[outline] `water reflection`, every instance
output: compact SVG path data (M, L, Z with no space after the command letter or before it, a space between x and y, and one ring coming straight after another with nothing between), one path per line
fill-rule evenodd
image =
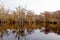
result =
M43 37L42 38L44 38L45 34L47 34L54 32L53 30L47 29L46 28L41 28L41 29L25 29L25 30L16 30L16 29L11 30L10 28L9 31L8 30L4 30L0 32L0 38L1 40L6 40L7 37L7 40L9 39L10 40L9 38L11 38L12 40L33 40L33 35L35 37L40 35L40 37L41 37L41 34ZM35 38L36 40L39 40L39 37L37 37L38 39ZM59 34L58 32L55 33ZM52 34L50 34L50 35L52 35ZM8 37L7 35L9 35ZM30 39L30 37L32 38ZM56 34L53 34L56 35ZM42 33L42 32L44 32ZM6 35L6 34L8 34ZM35 36L35 35L37 35ZM39 31L40 30L40 31ZM43 34L44 33L44 34ZM51 37L51 36L50 37ZM14 38L14 39L13 38ZM41 39L41 38L40 39Z
M55 33L59 35L60 35L60 30L56 29L54 30L49 28L45 28L45 26L43 30L42 27L40 32L45 32L43 33L47 34L51 32Z
M6 27L1 27L2 29L0 29L0 38L1 40L33 40L33 37L35 40L38 40L41 39L44 40L44 39L42 39L42 38L44 38L44 36L46 36L47 33L48 37L52 37L50 35L53 35L49 33L55 33L54 36L57 35L57 34L60 35L60 27L59 26L56 27L56 26L54 27L49 26L51 24L45 25L44 27L40 27L40 24L38 28L35 26L36 28L32 28L32 26L31 27L26 27L25 25L24 27L21 27L21 25L18 26L14 26L15 28L12 29L6 29ZM40 38L41 36L43 36L42 38ZM53 40L53 38L51 40ZM19 27L17 28L17 27ZM36 39L36 38L38 38ZM9 28L10 28L10 27ZM38 31L37 31L38 30ZM41 34L42 34L42 35ZM49 35L48 34L49 34ZM39 36L39 37L38 36ZM35 37L35 38L34 37ZM60 37L59 37L60 38ZM45 38L46 39L46 38ZM49 40L49 39L48 40Z

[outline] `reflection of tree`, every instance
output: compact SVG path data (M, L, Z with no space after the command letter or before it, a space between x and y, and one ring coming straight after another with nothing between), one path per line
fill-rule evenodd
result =
M24 36L26 40L25 34L25 30L19 30L16 34L15 38L16 36L18 39L19 40L20 40L22 36L23 39Z
M33 32L33 29L27 29L27 33L30 34Z

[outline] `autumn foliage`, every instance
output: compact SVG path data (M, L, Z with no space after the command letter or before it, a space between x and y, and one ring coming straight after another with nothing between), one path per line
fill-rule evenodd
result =
M45 11L39 14L40 15L34 14L36 13L30 10L27 10L23 8L18 7L17 9L16 7L16 11L11 11L6 9L2 6L0 6L0 30L1 28L6 29L19 29L23 27L24 28L33 28L31 29L44 27L47 28L54 29L54 30L59 28L60 30L60 10L52 12Z

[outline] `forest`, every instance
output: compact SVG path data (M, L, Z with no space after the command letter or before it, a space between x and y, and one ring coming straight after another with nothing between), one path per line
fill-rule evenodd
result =
M14 11L8 10L4 8L5 7L0 5L0 32L3 28L4 30L9 29L15 29L26 28L30 29L28 28L34 29L38 29L36 28L41 29L43 27L44 27L48 30L52 30L56 31L59 30L60 32L60 10L55 11L53 12L45 11L40 13L39 15L35 14L35 12L31 10L27 10L24 8L19 7L15 9L17 10Z

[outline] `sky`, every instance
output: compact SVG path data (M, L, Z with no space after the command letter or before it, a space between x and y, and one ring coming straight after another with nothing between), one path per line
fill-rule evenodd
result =
M53 11L60 10L60 0L0 0L0 5L4 4L2 5L6 6L4 7L11 10L15 10L16 7L20 6L29 10L33 10L36 14L40 14L40 12L49 11Z

